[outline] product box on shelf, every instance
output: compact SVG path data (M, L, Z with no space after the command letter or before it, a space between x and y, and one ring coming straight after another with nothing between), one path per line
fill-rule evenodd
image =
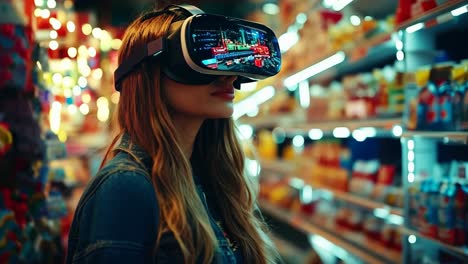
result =
M349 191L360 196L366 197L370 198L374 190L378 172L380 164L378 160L374 160L366 161L358 160L354 162Z
M468 198L462 188L462 185L453 181L446 181L441 185L440 196L440 204L438 218L439 216L438 237L442 242L453 245L462 245L465 243L464 232L464 221L463 216L464 204Z
M391 248L398 250L402 250L402 238L401 234L399 230L399 226L396 225L391 223L385 222L382 228L382 229L380 237L381 243L386 246L386 247Z
M406 101L405 119L406 127L410 130L452 131L468 129L468 111L466 111L468 102L467 83L466 77L468 68L465 62L458 64L451 62L438 63L432 67L422 67L413 73L409 73L407 78L405 95Z
M410 19L421 15L449 1L447 0L399 0L396 12L396 24L400 24Z
M467 182L465 177L466 169L466 164L453 161L451 164L439 164L435 165L432 175L413 183L409 190L410 196L410 227L416 228L424 235L450 245L459 246L465 245L467 241L466 236L467 218L468 212L466 206L466 202L468 199Z
M322 142L317 142L305 148L302 159L300 159L302 167L309 167L309 171L304 171L301 176L307 182L316 187L334 189L332 190L348 191L348 170L341 165L346 164L350 158L349 150L336 141L324 141Z

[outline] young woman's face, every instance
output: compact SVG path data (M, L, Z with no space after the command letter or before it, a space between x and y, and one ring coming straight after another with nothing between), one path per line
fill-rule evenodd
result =
M163 75L162 81L162 85L167 97L169 107L175 114L205 119L210 118L229 118L233 113L233 108L234 90L233 83L237 77L235 76L221 76L211 83L206 85L189 85L176 82Z

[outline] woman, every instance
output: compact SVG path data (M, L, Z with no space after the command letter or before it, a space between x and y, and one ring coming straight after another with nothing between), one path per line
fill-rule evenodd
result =
M147 59L138 64L119 84L121 92L117 115L120 132L109 148L100 171L86 189L78 205L69 237L67 263L274 263L278 257L264 231L265 226L255 205L255 196L248 178L244 176L244 155L234 131L235 127L232 119L234 90L233 84L237 76L216 76L210 84L193 85L183 84L168 78L162 69L163 60ZM187 17L177 12L164 10L150 13L135 20L126 30L119 56L119 64L130 57L131 50L166 35L172 23Z

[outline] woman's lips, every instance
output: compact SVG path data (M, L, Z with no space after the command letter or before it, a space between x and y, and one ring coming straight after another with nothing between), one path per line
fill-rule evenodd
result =
M212 93L211 95L222 98L227 100L231 100L235 98L234 92L215 92L217 93Z
M231 88L227 89L219 90L210 94L213 96L214 96L222 98L227 100L231 100L234 99L235 95L234 93L234 89Z

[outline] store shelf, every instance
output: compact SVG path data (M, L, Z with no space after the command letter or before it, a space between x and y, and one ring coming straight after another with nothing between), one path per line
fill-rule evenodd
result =
M389 60L389 59L394 58L397 50L391 38L393 32L385 32L371 37L357 40L341 50L336 51L326 54L321 58L323 59L310 63L310 65L317 64L329 58L338 52L341 51L345 53L346 57L345 61L334 66L309 78L309 80L316 79L335 79L344 75L362 71L367 71L375 65Z
M285 127L286 133L291 134L308 133L312 129L319 129L326 133L331 133L335 128L340 127L347 127L350 131L361 128L368 127L374 128L382 131L391 132L392 128L396 125L401 125L402 121L401 118L382 118L380 119L351 120L341 120L309 122L300 124L286 128Z
M278 160L261 160L260 163L262 169L274 171L279 173L282 174L286 175L294 173L295 169L295 167L294 163L290 161Z
M294 260L301 263L306 259L307 253L306 251L294 245L289 241L283 238L278 235L271 233L269 235L276 247L278 251L284 258L287 257L288 259L294 257Z
M283 127L288 127L292 126L296 124L305 122L305 114L300 112L296 113L289 113L273 115L268 115L267 117L263 116L249 117L244 117L238 120L241 123L250 125L256 128L272 128L280 126Z
M334 198L354 204L365 208L372 209L383 209L389 212L389 214L395 214L393 215L403 216L403 210L402 208L392 207L386 204L376 201L372 200L372 198L365 198L346 192L335 190L327 189L327 191L331 192Z
M408 138L421 137L439 139L448 139L448 140L467 142L468 140L468 132L462 131L457 132L451 131L405 131L402 135L403 138Z
M418 23L430 21L459 7L461 7L467 4L466 0L452 0L440 5L435 8L416 17L408 20L397 26L389 32L382 33L367 39L363 39L357 40L343 49L341 50L346 53L347 58L344 62L333 67L310 78L311 79L318 78L324 75L329 79L335 78L342 75L376 64L380 61L387 60L390 58L395 56L396 48L392 40L392 35L395 33L405 29L410 26ZM322 59L327 59L338 51L333 52L325 55ZM319 60L310 64L312 65L318 63L323 60ZM371 56L373 52L376 56Z
M402 234L408 235L413 235L424 240L428 242L436 245L445 251L449 252L466 261L468 261L468 247L460 247L454 246L444 243L440 241L426 236L419 233L419 232L406 228L402 227L400 230ZM462 263L466 263L468 262L464 262Z
M451 0L432 9L414 18L408 20L401 24L396 27L395 31L403 30L415 24L419 23L423 23L431 21L432 19L436 19L439 16L447 13L455 9L463 6L468 4L466 0Z
M394 215L403 216L403 209L395 207L392 207L384 203L379 202L371 199L358 196L351 193L337 190L330 189L325 187L315 186L311 186L311 188L324 190L332 194L333 198L351 203L365 208L372 209L383 209ZM289 161L261 161L260 163L262 168L266 170L270 170L287 175L294 173L295 167L293 163Z
M331 219L322 217L306 217L297 213L293 213L262 200L260 203L260 208L266 213L280 220L305 233L318 235L358 257L366 263L401 263L401 255L398 251L384 247L377 242L369 239L362 234L356 232L352 232L348 230L335 225Z
M338 77L365 71L369 71L374 68L390 64L395 60L397 50L394 41L391 40L392 33L382 33L366 40L356 42L350 49L346 49L347 60L343 63L337 66L337 71L333 77Z
M388 136L392 135L392 128L397 125L401 125L402 121L401 117L381 118L376 118L356 120L340 120L318 121L306 121L304 115L296 114L285 114L283 115L278 115L266 117L262 116L251 118L244 118L240 120L241 123L250 125L257 128L262 128L267 127L271 128L278 127L282 127L288 135L307 134L312 129L320 129L325 134L331 134L336 127L346 127L351 131L355 129L373 127L379 135L384 135Z

